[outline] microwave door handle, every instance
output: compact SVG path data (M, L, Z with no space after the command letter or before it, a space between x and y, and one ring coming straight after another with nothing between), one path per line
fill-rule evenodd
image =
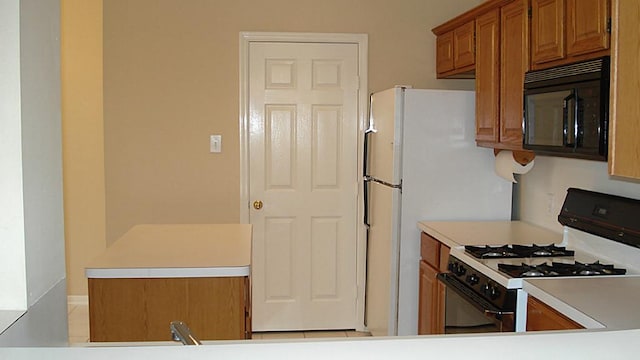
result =
M580 96L576 96L576 113L575 120L576 118L575 132L576 136L575 139L576 143L576 147L579 148L583 147L584 141L584 100Z
M563 99L563 145L566 147L575 147L575 133L576 129L575 116L575 104L570 104L575 98L575 90L572 90L570 95L569 95ZM573 112L570 120L569 111Z

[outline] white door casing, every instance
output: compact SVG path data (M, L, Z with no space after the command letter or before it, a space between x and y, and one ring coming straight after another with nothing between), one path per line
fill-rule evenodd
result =
M245 150L242 179L243 190L242 219L253 224L252 289L252 326L255 331L363 328L363 302L362 283L364 276L364 253L361 217L361 131L365 116L359 94L361 49L359 43L336 41L319 42L273 41L247 41L245 48L247 61L241 88L246 92L241 128L241 146ZM264 206L256 210L251 203L260 200Z

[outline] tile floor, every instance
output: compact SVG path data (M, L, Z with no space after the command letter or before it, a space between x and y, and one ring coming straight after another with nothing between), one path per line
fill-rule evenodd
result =
M89 341L89 320L88 305L74 305L68 304L68 319L69 343L83 343ZM360 332L348 330L342 331L322 331L288 332L266 332L253 334L253 339L288 339L311 338L332 338L359 337L372 336L367 332Z

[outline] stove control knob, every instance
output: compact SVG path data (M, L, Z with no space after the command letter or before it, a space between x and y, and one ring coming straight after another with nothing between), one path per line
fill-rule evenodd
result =
M484 284L481 288L482 294L486 296L490 296L490 290L492 287L487 283L488 284Z
M448 270L452 272L454 272L456 267L457 267L458 262L457 264L457 262L450 262L448 265Z
M489 297L493 300L497 299L501 294L500 290L497 288L492 286L490 290L490 292Z
M461 276L465 275L466 271L466 268L461 264L457 264L457 266L454 272L457 276Z
M468 283L473 286L474 285L478 284L479 280L480 280L477 274L472 274L466 277L467 284Z
M482 292L484 296L488 296L491 300L494 300L500 297L501 294L499 289L497 287L487 284L482 287Z

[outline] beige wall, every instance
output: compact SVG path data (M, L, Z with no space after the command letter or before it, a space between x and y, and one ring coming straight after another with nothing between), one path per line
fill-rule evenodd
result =
M238 57L239 31L368 33L369 37L369 91L380 90L398 84L410 84L419 88L472 88L473 82L462 80L435 81L434 38L431 28L478 4L481 0L321 0L246 0L224 1L202 0L106 0L104 4L104 93L107 243L112 242L134 225L140 223L190 223L209 222L226 223L239 221L239 145L238 136L239 88ZM222 154L208 154L208 138L209 134L223 134Z
M545 227L558 232L562 232L562 225L558 222L557 217L560 212L569 187L578 188L637 199L640 199L640 182L609 176L606 162L543 156L536 156L533 169L528 173L521 176L519 184L519 207L520 219Z
M103 122L102 55L102 0L61 0L61 64L62 98L63 158L67 283L68 293L72 295L85 295L87 286L84 271L85 264L106 249L105 232L104 136Z

